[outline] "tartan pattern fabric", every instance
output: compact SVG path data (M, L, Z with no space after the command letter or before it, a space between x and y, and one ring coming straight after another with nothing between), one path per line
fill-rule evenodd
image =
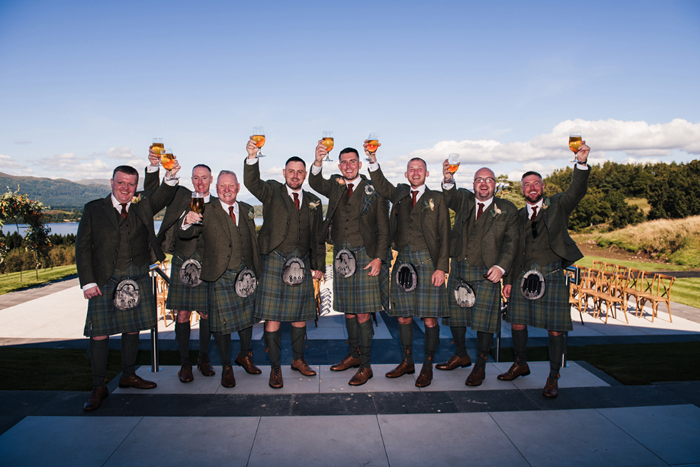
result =
M308 255L302 258L305 266L305 275L303 283L297 286L289 286L282 281L282 272L287 258L275 250L269 254L261 256L262 262L262 271L256 292L255 313L256 319L288 322L303 321L314 319L316 314L313 285Z
M220 278L214 282L201 284L209 287L210 291L209 320L210 330L213 332L220 332L223 334L227 334L239 331L252 326L256 322L254 317L255 301L255 294L244 299L238 296L235 291L235 281L240 270L235 271L231 270L226 270Z
M546 266L539 266L535 262L530 269L538 269L545 277L545 291L544 296L537 300L529 300L522 296L520 289L521 280L527 271L521 271L513 284L506 320L512 324L523 324L552 331L569 331L573 330L570 311L568 286L566 283L565 274L561 266L561 260Z
M365 193L363 198L362 205L360 211L361 216L366 214L369 210L373 202L375 202L379 197L379 196L370 180L365 180L365 185L363 189ZM371 194L367 194L369 190ZM385 200L384 202L389 202Z
M423 318L430 317L439 318L444 315L445 287L433 287L432 282L432 275L435 271L429 250L425 249L412 252L409 247L404 247L399 253L393 269L390 286L391 308L388 312L389 316L400 317L414 316ZM396 279L399 266L404 262L412 264L415 268L418 276L416 289L411 292L406 292L397 286Z
M209 304L209 288L206 283L202 282L199 286L193 287L185 287L180 280L180 268L186 259L181 256L176 252L172 258L170 277L170 284L168 290L168 295L166 304L166 308L173 310L207 312ZM196 251L191 258L201 262L199 254Z
M470 267L466 261L457 261L453 259L447 288L446 310L445 314L450 316L443 319L443 324L453 326L468 326L477 331L495 333L500 330L501 288L500 283L493 283L483 277L488 271L489 267ZM469 284L474 291L476 299L474 306L467 308L463 308L458 305L454 296L454 289L460 279Z
M153 328L157 321L151 280L148 271L148 267L140 268L132 264L125 271L115 270L112 276L100 289L102 295L88 300L88 308L84 332L85 337L109 335L140 331ZM114 294L118 283L127 278L135 280L139 286L140 296L140 302L137 307L127 310L120 310L114 307L113 302Z
M340 245L334 245L334 255L343 248L350 249L354 253L356 261L356 271L351 277L344 278L334 273L333 288L333 309L339 312L352 314L378 312L382 310L382 299L380 287L380 278L382 274L389 272L385 268L381 269L379 276L372 277L367 275L368 270L363 270L371 261L364 248L353 249L347 241Z

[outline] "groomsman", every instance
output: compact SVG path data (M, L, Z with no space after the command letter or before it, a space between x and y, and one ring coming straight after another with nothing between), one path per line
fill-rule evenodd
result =
M244 170L244 185L263 205L263 225L258 236L262 268L256 299L255 314L257 319L265 320L265 338L271 365L269 385L273 388L283 388L280 357L281 351L281 322L291 322L291 337L293 357L291 368L307 377L317 375L305 361L303 356L306 333L306 320L315 318L315 303L312 279L322 279L325 266L325 243L322 235L323 213L320 198L301 189L306 176L306 163L296 155L288 159L283 170L284 184L273 180L262 181L260 177L259 159L255 157L258 150L251 136L246 148L248 154Z
M358 173L362 166L357 150L352 148L343 149L339 155L339 165L340 175L335 174L328 180L322 176L322 162L327 153L326 147L319 141L309 179L309 186L329 199L326 221L323 226L323 232L329 232L334 249L334 310L345 313L350 353L338 364L331 366L331 371L343 371L349 368L359 368L349 381L349 385L358 386L366 383L373 375L371 364L372 337L374 332L370 313L388 309L388 274L389 244L388 201L378 194L371 181Z
M439 339L438 318L444 316L444 284L449 265L449 239L450 221L447 207L442 193L430 190L424 183L429 174L425 161L415 157L408 162L405 176L409 183L395 186L386 179L376 161L376 153L369 153L365 140L365 152L371 160L369 169L372 181L378 193L392 202L390 229L391 238L399 253L393 268L392 279L390 316L398 316L399 332L403 355L402 362L393 370L385 374L389 379L416 372L412 352L413 328L413 316L423 318L425 326L425 359L419 376L416 380L416 386L423 387L430 385L433 377L432 366L435 352Z

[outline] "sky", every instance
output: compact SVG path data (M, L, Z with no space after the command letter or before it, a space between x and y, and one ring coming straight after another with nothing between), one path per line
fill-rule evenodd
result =
M569 131L578 129L591 148L590 162L689 162L700 155L700 2L666 0L561 2L553 1L296 1L70 1L0 0L0 173L69 179L110 178L113 168L124 163L142 169L153 137L161 137L183 166L182 183L187 186L190 168L198 163L242 173L245 146L254 126L264 126L267 139L260 162L263 177L281 180L285 160L296 154L311 164L315 147L324 130L336 134L332 162L323 165L325 177L337 171L337 153L346 146L358 148L370 132L378 132L382 146L376 156L391 181L401 183L408 159L423 156L429 167L428 187L439 189L442 162L450 152L460 153L462 164L455 177L458 183L470 188L474 172L485 165L515 181L528 169L547 173L570 164L573 155L567 147ZM252 199L243 186L240 199Z

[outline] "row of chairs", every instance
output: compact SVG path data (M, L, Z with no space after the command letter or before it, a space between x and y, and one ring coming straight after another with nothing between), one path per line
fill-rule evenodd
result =
M625 315L626 322L630 323L626 315L630 298L635 297L635 316L639 317L643 312L643 308L648 302L652 306L652 323L658 312L659 303L665 303L667 307L670 321L672 322L670 303L671 288L675 280L675 277L599 261L594 261L591 268L579 267L579 279L578 283L571 282L569 301L570 305L576 307L580 314L588 309L589 300L593 301L593 312L596 319L601 315L605 304L605 323L611 313L616 317L616 309L621 309Z

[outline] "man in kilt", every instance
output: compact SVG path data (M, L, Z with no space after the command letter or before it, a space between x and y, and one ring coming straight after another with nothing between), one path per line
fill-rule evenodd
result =
M511 324L515 361L508 371L498 376L500 380L510 381L519 376L527 376L530 372L526 359L527 331L528 325L548 330L550 370L543 392L544 397L555 398L558 394L558 381L565 345L565 337L562 332L572 330L568 289L563 268L584 257L568 233L569 216L586 194L590 167L586 164L590 148L583 142L576 155L577 162L574 169L572 182L567 190L548 198L544 198L545 185L540 174L536 172L526 172L521 179L521 186L527 205L519 211L520 242L512 273L505 279L504 294L509 300L507 319ZM529 286L530 281L522 281L526 274L533 277L542 276L535 287ZM541 290L544 286L544 294L530 294ZM513 284L516 290L512 291Z
M171 276L166 305L167 309L176 310L175 338L180 352L181 366L178 376L182 383L194 381L189 353L189 346L191 330L190 319L192 311L196 311L200 314L199 327L199 353L197 367L204 376L213 376L215 372L209 360L208 352L211 335L207 311L208 303L208 286L204 284L183 283L181 279L181 270L186 261L193 260L201 263L203 245L200 238L180 239L177 233L177 224L191 204L192 192L187 188L179 186L173 199L167 207L158 235L158 240L164 253L172 253ZM212 180L211 170L207 165L199 164L192 169L192 183L196 193L203 194L205 204L210 201L210 187ZM157 186L158 177L149 177L150 172L158 173L160 157L151 150L149 154L150 165L147 169L144 185L145 189L153 191ZM155 180L155 186L148 186L153 184Z
M303 160L295 156L287 160L283 173L285 185L273 180L261 181L257 154L258 150L251 136L246 148L248 155L244 169L244 184L253 195L263 203L264 220L258 238L262 269L258 286L255 309L255 318L265 320L265 338L271 364L270 387L280 389L283 385L280 360L281 348L281 321L291 322L291 338L293 357L291 368L306 376L313 376L317 373L305 362L303 354L306 334L306 320L315 318L315 303L312 279L322 279L325 266L325 245L322 230L323 218L321 201L318 197L301 189L306 176L306 166Z
M85 411L94 411L109 394L105 383L108 352L109 335L121 333L122 371L118 386L148 389L156 387L156 383L145 380L135 374L135 364L139 342L138 332L156 326L156 314L149 275L149 265L153 258L161 261L165 258L157 241L154 229L153 216L167 205L175 193L177 182L176 175L180 167L176 160L173 169L166 174L166 181L153 194L145 190L135 197L139 171L129 166L119 166L114 170L111 182L112 193L104 199L92 201L85 205L76 240L76 262L81 287L88 302L88 307L84 335L90 338L89 351L93 374L93 391L83 407Z
M433 375L432 365L439 338L438 318L444 317L444 284L449 265L449 237L450 221L447 207L442 193L430 190L424 183L429 174L425 161L415 157L408 162L405 176L410 184L392 185L384 176L376 160L376 153L369 153L366 140L363 148L371 161L369 169L372 181L378 193L392 202L390 218L390 236L399 253L393 268L391 284L391 304L389 315L398 317L400 338L403 356L402 361L396 368L386 374L389 379L416 372L412 352L413 328L413 316L423 318L425 327L425 357L421 371L415 383L417 387L425 387L431 384Z
M447 289L447 300L448 316L442 321L450 326L455 346L455 354L447 362L436 365L438 370L451 370L472 365L466 350L465 334L467 325L477 331L477 361L465 384L471 386L480 386L485 378L485 367L494 333L500 329L501 294L500 278L510 270L515 257L519 239L517 208L509 201L495 197L495 175L491 169L481 168L474 175L473 192L463 189L456 189L453 174L448 170L449 164L446 159L443 164L443 191L447 206L456 213L450 245L451 267ZM470 296L466 298L459 295L470 290Z
M350 352L341 362L329 368L333 371L341 371L351 368L360 367L349 381L349 385L358 386L366 383L373 375L371 367L371 348L374 331L370 313L388 309L389 244L388 201L378 194L371 181L358 173L362 166L357 149L347 148L340 151L338 167L342 175L332 175L329 181L322 176L322 163L328 149L319 141L315 151L315 159L309 179L309 184L313 189L327 197L329 201L323 232L329 232L334 249L334 257L339 256L337 263L349 262L355 266L340 272L336 266L333 283L334 293L334 310L345 313Z
M216 186L218 197L206 205L203 215L189 210L178 233L182 239L202 238L204 246L202 267L200 277L209 289L209 307L210 323L222 362L222 387L235 387L235 380L230 359L231 332L238 332L242 349L234 361L251 374L260 374L261 370L253 364L251 351L252 331L254 323L255 288L244 287L243 279L259 274L260 269L259 254L256 239L253 207L236 200L240 187L236 173L224 170L219 173Z

